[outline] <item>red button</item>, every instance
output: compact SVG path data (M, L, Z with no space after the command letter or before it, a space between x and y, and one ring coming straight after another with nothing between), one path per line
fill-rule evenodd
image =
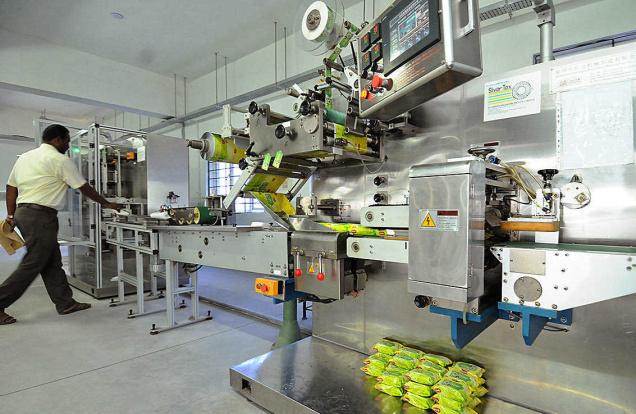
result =
M324 281L325 279L325 274L321 272L317 274L317 279L320 281Z
M294 272L295 277L301 277L302 275L302 270L300 268L296 268Z
M388 90L391 90L393 85L393 80L391 79L385 79L378 75L374 75L372 79L372 87L377 89L378 88L384 88Z
M261 290L263 292L267 292L269 290L267 285L262 285Z

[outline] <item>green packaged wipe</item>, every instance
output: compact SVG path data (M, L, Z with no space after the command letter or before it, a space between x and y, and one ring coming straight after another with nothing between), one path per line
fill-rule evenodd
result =
M397 354L400 355L404 355L410 357L414 359L418 359L422 358L425 354L424 352L417 349L412 348L408 347L404 347L399 350Z
M439 373L429 370L415 369L410 371L405 374L406 378L410 381L417 382L417 383L430 386L435 384L443 378Z
M402 387L406 381L403 375L384 372L383 374L377 376L378 383L382 383L388 385L398 387Z
M473 395L480 398L484 396L488 393L488 389L483 386L479 386L474 392Z
M381 359L375 358L367 358L363 361L365 365L370 366L381 367L379 368L385 369L388 364L388 363Z
M454 364L453 367L455 367L461 370L465 373L471 373L479 377L482 377L485 372L485 369L474 364L459 361Z
M465 410L459 411L454 410L447 408L446 408L438 404L436 404L431 408L435 413L440 414L477 414L475 411L467 407L463 409Z
M449 378L466 384L472 391L476 390L481 384L478 378L472 375L466 374L461 371L451 370L445 376L445 378Z
M421 359L417 367L419 369L432 370L439 373L441 376L445 375L448 370L446 368L439 365L431 361L425 359Z
M422 409L429 409L435 404L430 399L407 391L401 399L416 407Z
M392 363L399 367L404 368L408 370L414 369L417 365L418 364L418 360L409 356L405 355L402 355L398 352L391 360L391 364Z
M366 364L370 363L370 361L380 361L384 363L386 365L390 362L391 356L386 354L381 353L377 353L373 354L368 357L364 360L365 365Z
M374 345L373 349L381 353L393 356L402 348L402 345L396 342L388 340L383 339Z
M360 369L367 375L374 377L376 377L384 373L384 368L373 365L366 365L361 368Z
M454 380L446 378L448 379L443 379L433 386L433 390L437 393L440 394L444 393L446 397L456 399L454 400L466 403L470 401L471 392L469 388L464 384Z
M388 373L391 373L400 375L404 375L410 370L400 367L399 367L392 363L388 364L390 365L387 365L384 371Z
M454 410L458 412L462 412L466 406L469 406L469 402L461 402L454 399L448 396L445 392L433 395L432 400L437 404L447 409Z
M408 392L419 396L426 397L431 397L434 393L431 387L427 385L417 383L413 381L409 381L404 384L403 388Z
M428 353L424 355L424 359L428 360L437 364L443 367L445 367L452 364L453 362L452 360L444 356L439 355L435 354L428 354Z
M469 404L468 405L469 408L473 409L480 405L482 401L477 397L473 397Z
M389 395L401 397L404 393L402 387L400 386L394 386L379 382L375 385L375 389L381 392Z

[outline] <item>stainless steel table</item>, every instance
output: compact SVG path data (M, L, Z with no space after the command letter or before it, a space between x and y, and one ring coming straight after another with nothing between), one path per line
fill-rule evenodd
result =
M230 369L230 383L234 390L269 411L278 414L319 413L363 413L368 414L383 413L427 413L428 411L415 408L395 397L380 393L374 389L375 379L362 373L360 368L366 355L315 337L309 337L295 343L249 360ZM484 399L484 405L477 410L484 414L532 414L536 412L490 397Z

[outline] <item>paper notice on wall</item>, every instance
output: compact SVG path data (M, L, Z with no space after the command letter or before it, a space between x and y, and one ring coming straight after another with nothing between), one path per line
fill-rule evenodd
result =
M614 83L625 80L636 79L636 51L628 52L609 55L597 58L580 61L566 65L556 66L550 69L550 94L601 84Z
M142 147L137 148L137 161L140 162L145 161L146 159L146 147L144 146L140 146Z
M634 146L632 89L631 80L618 83L584 88L561 93L557 101L557 159L560 169L574 169L629 164L634 162Z
M541 107L541 72L535 72L486 83L484 87L484 122L540 113Z

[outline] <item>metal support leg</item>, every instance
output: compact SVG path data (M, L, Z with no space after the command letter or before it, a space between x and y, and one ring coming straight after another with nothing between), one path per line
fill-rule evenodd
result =
M117 304L114 300L111 300L110 307L113 307L124 303L125 299L125 286L124 282L121 277L121 275L124 271L123 266L124 261L123 260L123 249L117 245L116 249L117 272L118 278L117 282L118 294L118 300ZM120 229L117 230L119 233Z
M176 280L178 272L177 271L177 264L170 260L166 260L166 305L167 326L171 328L175 325L175 297L174 293L175 287L179 285Z
M166 290L165 294L166 298L166 314L168 323L166 327L157 327L153 324L150 334L155 335L170 330L200 322L213 319L209 310L207 316L199 317L199 300L198 277L196 273L191 274L191 288L178 288L178 268L176 263L166 259ZM190 293L192 300L192 315L188 320L176 323L175 306L176 300L181 293Z
M140 251L135 252L136 266L136 276L137 284L136 288L137 304L137 314L144 314L144 300L145 302L144 293L144 280L143 261L143 257Z
M273 349L288 345L301 339L300 329L297 320L297 300L295 299L283 302L283 322L280 328L278 339L272 346Z
M190 276L192 289L191 298L191 303L192 313L191 320L196 320L199 315L199 299L198 276L198 272L194 271L196 272L191 273Z

